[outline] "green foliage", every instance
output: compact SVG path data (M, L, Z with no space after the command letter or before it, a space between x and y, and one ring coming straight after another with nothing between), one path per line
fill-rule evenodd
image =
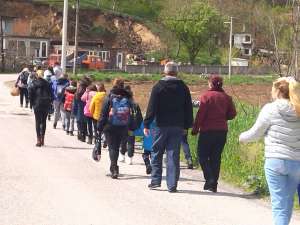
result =
M197 56L201 48L202 48L215 39L217 33L221 30L223 26L223 22L221 17L217 11L211 6L205 2L199 2L189 5L184 5L184 7L176 10L170 14L165 14L163 17L163 21L167 28L169 28L183 44L187 50L191 64L194 64Z

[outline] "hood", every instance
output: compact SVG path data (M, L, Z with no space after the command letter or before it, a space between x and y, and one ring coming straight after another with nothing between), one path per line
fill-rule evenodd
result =
M278 99L273 103L275 104L277 109L278 109L279 114L283 117L283 119L289 122L294 122L300 120L300 119L297 115L295 110L293 106L288 100L284 99Z
M123 88L117 88L113 87L110 92L110 95L113 95L120 96L128 98L132 98L132 95L127 91Z
M160 91L165 92L163 91L172 92L177 92L179 86L183 86L184 84L185 83L181 80L177 78L174 78L168 79L168 77L166 77L162 79L158 82L158 86L160 90Z

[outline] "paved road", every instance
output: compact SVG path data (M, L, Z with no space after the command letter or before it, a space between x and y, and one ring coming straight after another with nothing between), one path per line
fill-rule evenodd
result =
M120 165L121 178L116 181L107 176L108 170L108 156L105 150L100 163L92 162L91 157L91 146L78 142L74 137L66 136L61 129L54 130L49 122L45 148L36 148L33 115L29 110L19 108L18 99L10 96L7 88L3 85L3 81L14 80L15 76L0 75L0 82L0 189L0 225L113 225L118 224L127 225L138 224L149 225L267 225L272 224L269 203L249 198L238 191L223 185L217 195L202 191L203 179L198 171L189 171L183 168L179 189L179 193L171 194L167 192L165 182L159 191L151 191L146 188L150 178L145 175L145 169L142 164L141 155L137 154L134 159L134 165L130 166L124 164ZM295 216L292 225L300 224L299 216Z

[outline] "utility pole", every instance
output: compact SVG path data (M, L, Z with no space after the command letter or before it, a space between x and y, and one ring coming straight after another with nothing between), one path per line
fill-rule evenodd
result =
M2 61L1 71L4 72L5 70L5 63L4 48L4 38L3 23L3 18L4 17L0 16L0 27L1 43L1 53L0 51L1 57L1 63Z
M64 0L63 20L63 24L62 39L62 49L61 62L62 72L65 73L66 73L66 62L67 44L67 37L68 19L68 0Z
M228 64L228 70L229 68L228 73L229 79L231 79L231 75L232 71L231 72L232 66L231 67L232 63L232 43L233 27L233 17L230 17L230 22L225 22L223 23L230 24L230 30L229 45L230 46L229 49Z
M79 1L81 0L76 0L76 16L75 33L75 41L74 58L73 71L73 75L76 75L76 64L78 52L78 34L79 18Z

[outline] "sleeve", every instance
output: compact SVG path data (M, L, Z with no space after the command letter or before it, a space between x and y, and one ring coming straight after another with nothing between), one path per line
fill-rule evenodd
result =
M144 121L144 128L150 129L150 125L154 119L156 115L157 110L158 98L158 94L156 90L155 85L154 88L152 90L148 105L145 118Z
M204 97L206 96L202 96L200 99L200 105L195 119L193 127L193 131L194 133L199 132L201 125L202 127L203 122L205 119L207 112L207 106L208 102L207 98Z
M87 101L88 95L88 91L85 91L81 98L81 102L82 101L86 103Z
M20 78L21 74L19 74L17 79L15 83L15 87L17 87L20 80Z
M235 106L233 101L231 97L230 97L229 101L229 105L227 113L227 120L231 120L235 118L237 114Z
M187 129L192 127L193 123L193 108L191 96L190 92L188 87L186 85L186 92L185 105L184 110L185 108L184 116L185 114L184 125L184 129Z
M97 126L98 131L101 132L103 131L104 127L105 126L107 122L109 117L110 103L110 99L111 98L107 97L104 102L103 105L103 106L100 119L99 120Z
M261 111L255 123L252 128L247 131L242 133L239 138L239 140L241 143L245 143L249 142L256 141L263 137L269 128L270 126L269 115L268 110L268 106L265 106Z

